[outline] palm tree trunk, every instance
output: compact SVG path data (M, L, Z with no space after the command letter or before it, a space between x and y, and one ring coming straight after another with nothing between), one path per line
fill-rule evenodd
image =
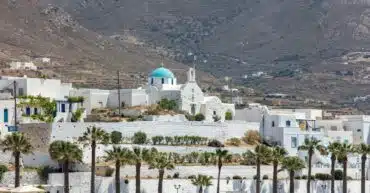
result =
M91 152L91 180L90 184L91 188L90 186L91 191L89 192L94 193L95 193L95 178L96 166L95 168L96 162L96 141L92 141L91 148L92 151Z
M261 162L260 164L260 159L261 158L257 157L257 166L256 170L257 168L256 175L256 193L260 193L260 168Z
M199 189L198 193L203 193L203 186L200 186Z
M218 170L217 185L217 193L220 193L220 177L222 165L222 161L220 157L219 156L218 163Z
M294 193L294 171L290 171L289 174L290 172L290 186L289 191L290 193Z
M312 158L313 150L309 150L308 153L308 170L307 185L307 193L310 193L311 183L311 176L312 162Z
M331 157L331 193L335 193L335 164L336 158L333 154Z
M19 187L20 185L20 152L14 152L15 164L15 187Z
M163 185L164 171L164 169L159 169L159 178L158 189L158 193L162 193Z
M277 170L278 166L278 162L276 161L274 161L273 164L273 189L272 193L277 193L277 172L278 174Z
M69 162L70 161L66 160L63 165L64 181L64 193L69 193L70 188L69 187Z
M347 193L347 159L346 157L343 161L343 188L342 186L343 190L342 193Z
M136 164L136 193L140 193L140 188L141 190L140 184L141 186L140 182L141 184L140 179L141 167L141 163L139 160Z
M366 153L365 155L364 153L361 158L361 193L365 193L365 165L367 157Z
M116 193L120 193L120 161L116 161L115 166L116 170L115 168L116 171L115 172L115 185Z

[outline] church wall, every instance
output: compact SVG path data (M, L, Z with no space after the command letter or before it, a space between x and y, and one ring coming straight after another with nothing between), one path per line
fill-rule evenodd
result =
M175 101L179 102L181 98L181 92L177 90L165 90L163 91L164 90L160 91L160 98L163 99L175 100Z
M196 82L187 82L181 90L181 110L186 111L190 113L192 113L192 109L190 105L195 104L195 114L200 113L201 105L201 104L204 100L204 95L202 91ZM193 97L194 95L194 99Z

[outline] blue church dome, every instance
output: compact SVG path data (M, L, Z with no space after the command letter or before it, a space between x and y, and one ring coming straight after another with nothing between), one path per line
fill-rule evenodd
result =
M158 68L151 72L149 76L151 77L162 78L174 78L174 74L168 69L163 67L159 67L161 68Z

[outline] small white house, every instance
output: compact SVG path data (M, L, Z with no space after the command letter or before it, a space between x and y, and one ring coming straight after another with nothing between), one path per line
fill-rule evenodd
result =
M37 66L32 62L12 62L8 65L10 65L10 69L17 70L37 70Z

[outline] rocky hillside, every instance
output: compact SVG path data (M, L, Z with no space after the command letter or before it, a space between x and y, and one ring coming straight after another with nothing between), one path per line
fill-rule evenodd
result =
M40 57L50 57L52 62L47 65L38 64L43 74L50 77L61 78L66 81L75 83L82 86L104 87L115 86L116 82L116 71L120 70L122 81L125 86L136 86L145 81L148 72L152 69L158 67L162 59L156 50L146 46L131 36L126 36L124 40L120 42L116 40L84 27L62 8L55 5L41 5L38 0L5 0L0 2L0 18L7 18L0 21L0 58L2 69L2 74L22 75L24 72L13 72L6 69L8 62L12 60L17 61L31 61ZM183 76L187 68L185 65L165 57L163 62L169 67L177 70L174 71ZM212 83L215 79L211 76L200 72L201 80L206 83Z
M370 93L369 86L360 83L367 71L362 65L368 66L369 62L348 61L345 56L353 52L362 52L370 50L370 8L366 1L310 0L297 0L293 1L279 0L153 0L39 0L45 4L56 4L62 7L72 14L74 18L87 28L110 36L114 35L118 37L133 36L177 61L191 65L194 53L198 55L198 67L219 77L227 76L233 76L235 81L250 86L259 88L267 92L288 92L300 95L317 98L325 97L350 100L355 95L359 96ZM269 78L249 79L245 80L240 77L249 76L259 71L266 73ZM343 75L342 71L351 71L354 76Z

